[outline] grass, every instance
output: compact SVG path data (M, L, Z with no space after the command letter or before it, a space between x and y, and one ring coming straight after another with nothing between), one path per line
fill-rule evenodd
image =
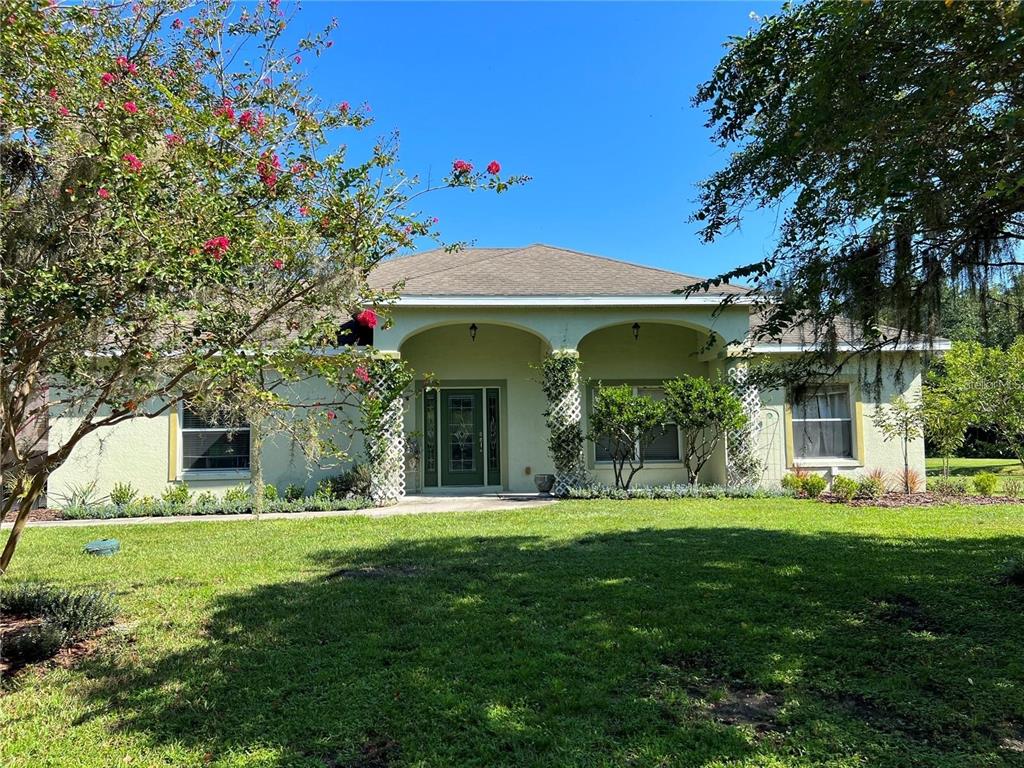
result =
M540 510L394 517L29 529L9 579L50 580L74 588L113 588L123 609L122 627L103 636L98 651L74 668L22 675L0 699L0 763L7 768L55 766L278 766L387 768L391 766L1021 766L1024 741L1024 589L999 584L1000 565L1024 552L1024 514L1017 506L859 509L794 500L684 502L568 502ZM79 555L85 541L110 534L120 538L123 551L110 559ZM733 699L766 695L771 711L753 716Z

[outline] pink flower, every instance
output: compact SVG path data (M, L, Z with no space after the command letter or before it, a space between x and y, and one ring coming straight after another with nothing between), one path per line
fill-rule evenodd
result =
M343 101L339 106L339 111L343 114L347 114L350 109L350 105L348 101Z
M127 164L130 172L139 172L143 168L143 164L135 154L127 153L122 156L122 160Z
M70 113L67 107L62 105L58 107L58 111L60 115L65 117L69 115Z
M173 147L182 145L184 143L184 139L180 136L174 133L170 133L165 136L165 140L168 146Z
M469 174L472 170L473 167L471 163L460 159L456 159L453 164L453 172L457 175L462 175Z
M284 265L283 259L278 258L274 258L271 263L275 270L279 270L283 269Z
M501 169L501 165L496 161L491 161L486 168L487 172L492 175L496 175L500 173Z
M437 217L433 217L432 219L432 223L433 225L437 225L439 222L439 218Z
M97 193L100 198L105 200L110 198L110 192L106 188L102 187L98 189Z
M126 101L123 106L124 110L130 114L136 114L138 111L138 107L134 101Z
M109 87L115 82L117 78L116 75L110 72L106 72L101 75L100 81L101 80L102 85Z
M254 123L255 117L251 110L244 110L238 118L238 125L243 128L249 128Z
M205 242L203 246L203 251L212 256L216 261L220 261L227 252L230 246L230 239L222 235L210 239Z
M326 415L328 420L334 420L336 417L335 411L329 410Z
M302 60L301 56L297 54L294 58L294 63L296 64L300 64Z
M378 322L378 317L375 311L372 309L367 308L358 313L355 319L359 324L369 328L375 328Z
M294 174L299 174L306 170L306 164L303 162L296 162L290 167L290 172Z
M48 91L48 95L51 100L56 101L58 100L58 93L56 88L52 88Z
M137 73L137 67L134 63L129 61L126 57L121 56L116 59L117 65L122 69L127 71L132 74Z
M102 110L106 108L105 100L101 100L97 102L96 107L97 109Z
M355 377L366 383L370 383L370 377L368 372L366 368L362 366L357 366L354 370Z
M306 205L305 207L304 205L299 207L299 211L300 215L305 216L309 216L310 214L310 210Z
M171 25L173 29L178 30L182 29L184 25L182 20L180 18L176 18Z
M232 100L229 98L224 98L220 107L214 110L214 116L222 116L233 121L235 117L235 113L232 104Z
M281 167L279 156L268 151L262 156L257 165L257 172L262 183L269 189L273 189L279 179L278 172Z

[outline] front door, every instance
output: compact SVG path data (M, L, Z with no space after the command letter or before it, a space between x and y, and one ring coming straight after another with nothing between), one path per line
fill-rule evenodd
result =
M441 389L441 395L439 448L441 471L441 484L445 486L484 486L484 421L482 389Z

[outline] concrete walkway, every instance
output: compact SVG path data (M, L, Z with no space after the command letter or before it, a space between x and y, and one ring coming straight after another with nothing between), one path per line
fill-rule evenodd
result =
M407 496L395 505L354 510L296 512L292 513L266 513L260 516L260 520L295 519L306 519L348 516L362 516L374 518L442 512L463 512L496 511L547 506L556 502L554 498L537 494L521 494L509 493L466 496L415 495ZM99 525L120 525L157 524L187 522L227 522L254 519L252 515L244 514L226 515L188 515L124 518L59 520L51 521L31 521L27 524L32 527L75 527ZM2 528L9 528L12 523L4 523Z

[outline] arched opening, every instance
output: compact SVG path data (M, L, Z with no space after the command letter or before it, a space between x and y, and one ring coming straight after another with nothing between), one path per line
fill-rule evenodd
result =
M406 469L408 491L444 492L492 490L535 491L533 474L550 472L546 441L548 436L543 414L546 405L535 368L550 350L546 340L533 333L504 324L466 322L437 326L411 334L400 344L400 355L415 371L415 389L405 413L405 427L411 447Z
M707 349L708 331L671 323L638 321L604 327L587 334L578 345L582 374L586 383L583 401L583 425L586 433L595 390L600 386L628 384L639 394L654 398L663 397L661 386L664 381L684 375L714 377L722 370L721 361L703 353ZM633 482L638 485L655 485L687 482L684 463L685 436L671 423L649 447L644 468ZM586 447L588 467L601 483L614 484L611 465L600 444L588 441ZM725 478L724 450L720 449L701 473L701 482L723 482Z

